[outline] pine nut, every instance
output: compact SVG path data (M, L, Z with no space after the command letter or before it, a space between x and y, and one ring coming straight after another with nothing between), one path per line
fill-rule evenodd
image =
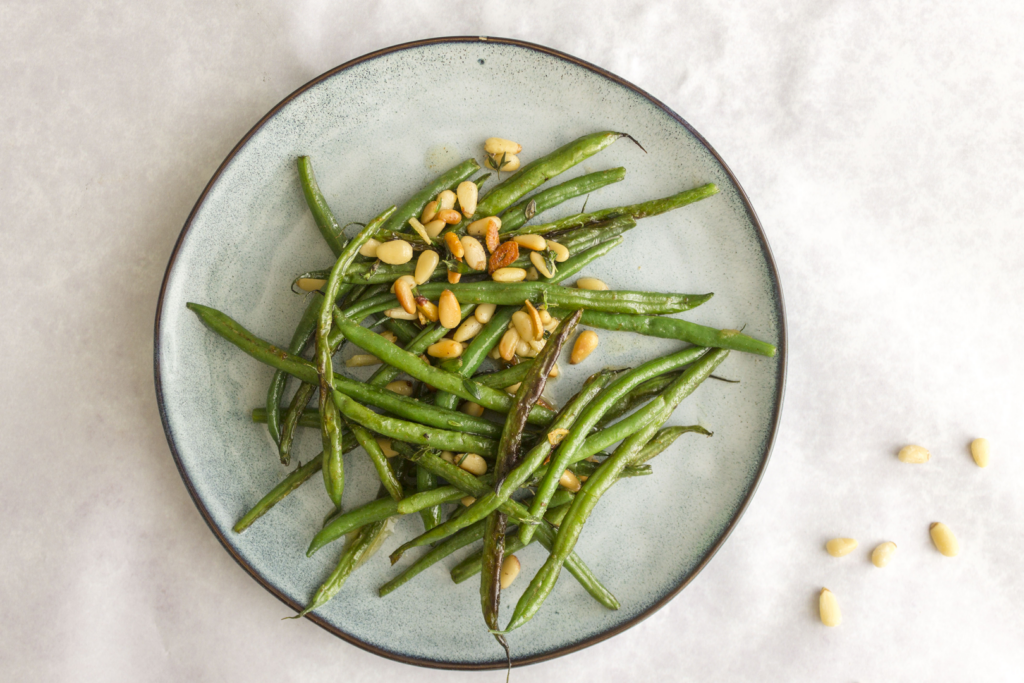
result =
M597 348L599 341L598 335L594 332L590 330L586 330L577 337L571 353L570 364L577 364L581 362L585 359Z
M554 331L560 323L560 319L558 318L552 317L551 321L545 324L544 329L548 332L554 332Z
M559 485L572 492L576 492L580 490L581 486L581 483L577 477L572 471L567 469L563 473L559 480Z
M464 348L462 344L450 339L442 339L427 348L427 354L433 357L445 359L456 358L463 354Z
M517 383L509 386L504 389L508 394L515 395L521 386L522 382Z
M454 453L450 451L441 451L440 457L447 462L454 464Z
M495 270L492 274L492 280L499 282L516 282L523 281L526 277L526 272L524 269L516 267L506 267Z
M461 279L461 273L454 271L448 271L447 274L448 284L457 284Z
M984 438L979 438L972 441L971 446L972 457L978 466L983 468L988 466L990 459L990 445L988 440Z
M487 470L487 463L480 455L472 453L467 453L455 457L455 461L458 466L464 470L478 476L485 474Z
M439 321L443 327L451 329L458 327L461 320L461 310L460 305L454 293L446 289L440 294L438 309Z
M532 340L532 339L527 342L530 346L532 350L539 353L543 349L546 344L546 340L542 339L538 340Z
M560 373L559 367L557 363L553 364L550 373L548 377L553 379L559 377Z
M501 589L506 589L512 584L519 574L521 569L520 563L515 555L509 555L503 559L500 571L500 577L499 581Z
M532 323L528 314L520 310L512 314L512 322L515 326L521 340L525 341L535 338Z
M933 523L930 527L930 533L933 543L938 551L945 556L949 557L953 557L959 554L959 544L957 539L950 528L943 523Z
M547 247L552 250L556 254L555 258L556 262L564 262L569 259L570 253L568 248L561 244L547 239Z
M470 401L464 401L458 410L464 413L476 417L481 417L484 413L484 408L478 404Z
M460 504L467 508L476 502L476 498L468 495L460 499Z
M368 354L355 354L346 360L346 367L364 367L382 364L382 361L375 356Z
M412 247L410 243L404 240L399 239L389 241L382 244L378 247L376 255L378 259L387 264L394 265L401 265L407 263L412 259L413 253Z
M476 305L473 315L478 321L485 324L491 319L496 309L496 304L488 303Z
M501 154L496 156L492 155L487 156L485 162L485 166L493 170L504 172L513 172L519 169L521 161L515 154L505 154L503 160ZM499 167L499 163L503 164Z
M885 542L875 547L871 556L872 563L879 568L884 568L890 561L897 548L896 544L892 542Z
M452 225L458 224L462 218L461 214L457 211L453 209L443 209L437 212L437 218L447 224Z
M823 624L829 627L833 627L838 626L841 622L841 614L838 601L833 593L826 588L822 588L819 597L819 610L820 618Z
M417 259L417 263L414 274L414 280L417 285L426 283L430 278L439 263L439 256L437 252L433 250L424 250Z
M550 279L553 275L540 252L535 251L530 253L530 260L533 266L537 270L538 274Z
M420 220L425 226L434 219L438 210L438 200L434 200L429 202L425 205L420 217Z
M829 554L834 557L841 557L847 555L858 547L858 543L855 539L849 538L836 538L829 540L826 544L826 549Z
M440 316L438 307L425 297L419 296L415 300L418 313L428 322L437 322ZM420 324L425 324L422 319Z
M476 336L483 328L483 324L473 316L468 316L461 324L453 335L453 340L460 342L464 342Z
M299 278L296 282L297 286L304 291L310 292L319 290L325 286L327 282L326 280L314 278Z
M538 340L542 340L544 331L542 318L537 310L529 300L524 302L524 308L530 319L533 334L531 339Z
M550 430L547 435L547 440L552 447L559 445L564 438L569 434L569 430L564 428Z
M467 218L471 216L475 213L478 199L478 187L474 182L466 180L460 183L457 188L456 192L459 205L462 212Z
M898 459L905 463L918 464L927 462L930 458L930 452L921 446L913 445L909 445L902 448L898 454Z
M474 270L483 271L487 269L487 256L482 244L474 237L468 235L461 237L460 241L464 251L465 261L468 266Z
M492 253L496 251L500 245L500 237L499 233L500 229L500 220L496 223L492 223L488 224L485 234L485 241L488 251Z
M444 234L444 239L447 246L453 257L461 261L464 254L464 249L461 242L458 237L454 232L449 232Z
M513 141L495 137L487 139L484 144L484 149L487 154L500 156L502 153L509 154L518 154L522 149L521 145Z
M417 319L420 326L423 327L427 325L430 322L421 311L417 311Z
M517 235L512 238L521 247L537 251L542 251L546 249L546 241L541 235L535 234L528 234L524 235Z
M395 294L399 282L406 282L411 288L417 284L414 277L410 275L402 275L393 282L390 288L390 293Z
M610 288L604 282L596 278L586 277L576 281L575 285L578 289L593 290L598 290L600 291L607 290Z
M520 338L516 346L516 355L523 357L534 357L536 354L526 340L522 339L520 334Z
M382 332L381 331L380 336L385 339L392 343L397 343L397 336L391 331L386 330Z
M397 308L389 309L384 312L387 317L400 320L417 320L418 316L414 313L413 314L407 313L403 308L399 307Z
M385 386L385 389L400 395L408 397L412 396L413 392L413 386L411 382L407 380L398 380L390 383Z
M550 314L547 309L543 308L539 310L539 314L542 326L549 324L553 318Z
M376 258L377 250L381 243L378 239L371 238L359 249L359 254L366 257Z
M540 274L535 266L531 266L528 270L526 280L529 281L538 281L540 278Z
M520 339L517 331L513 328L506 331L500 341L497 347L501 358L506 361L511 361L515 354L517 345Z
M443 220L435 219L424 224L424 227L429 237L436 238L444 229L447 225Z
M445 210L453 210L457 199L456 193L450 190L444 190L437 196L438 207L438 211Z
M416 313L416 302L411 287L407 281L402 279L395 280L395 294L402 308L408 313Z
M488 354L488 357L494 360L502 360L498 346L494 346Z
M467 233L472 236L477 237L482 237L486 235L489 227L493 225L495 228L500 230L501 222L500 218L496 216L491 216L480 219L469 224L467 228Z
M423 224L414 217L408 219L408 223L419 236L427 245L431 245L431 239Z
M381 437L376 437L375 439L385 456L385 457L390 458L397 456L398 452L393 449L391 444L391 440Z

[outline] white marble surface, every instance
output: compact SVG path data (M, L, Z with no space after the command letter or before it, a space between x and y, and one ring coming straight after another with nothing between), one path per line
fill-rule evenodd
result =
M348 59L396 43L437 35L503 35L545 44L596 63L648 90L691 122L729 162L760 214L780 267L788 311L791 357L782 427L767 474L744 519L708 568L669 606L623 635L574 655L515 671L517 681L725 680L1018 681L1024 664L1022 466L1024 260L1021 111L1024 106L1024 14L1016 2L975 2L953 10L926 3L847 2L711 3L494 3L470 2L34 3L0 3L0 307L0 415L0 606L0 676L5 680L394 680L500 680L504 673L451 673L412 668L360 651L306 622L281 622L288 610L237 566L206 527L177 474L160 426L152 383L152 322L163 267L190 208L222 158L261 115L303 82ZM816 620L815 594L823 584L837 593L845 616L841 628L827 629ZM948 560L932 550L926 528L938 519L961 537L962 555ZM930 447L934 459L919 468L898 463L894 451L910 440ZM966 443L979 434L993 440L993 465L981 471L970 460ZM862 550L837 561L821 547L834 534L860 538ZM881 539L899 543L897 557L885 571L871 567L866 554Z

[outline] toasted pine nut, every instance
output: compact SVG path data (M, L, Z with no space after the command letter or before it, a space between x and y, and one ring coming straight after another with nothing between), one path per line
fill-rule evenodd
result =
M377 254L377 249L381 243L378 239L370 238L359 250L359 254L366 257L375 258Z
M516 282L523 281L527 275L526 270L516 267L505 267L495 270L492 274L492 280L500 282Z
M546 241L541 235L535 234L526 234L524 235L515 235L512 239L520 245L520 247L537 251L541 251L546 249Z
M414 274L414 280L417 285L426 283L431 277L439 262L439 256L437 252L433 250L424 250L418 258Z
M389 309L384 312L387 317L402 320L417 320L417 316L415 313L411 314L406 312L402 307L396 307L398 308Z
M411 275L402 275L393 282L390 288L390 293L395 294L399 282L406 282L411 288L417 284L414 277Z
M577 338L572 350L570 360L570 364L577 364L581 362L586 358L597 348L599 341L598 335L594 332L590 330L584 330Z
M926 463L930 458L930 452L923 447L915 445L909 445L902 448L898 454L898 458L901 462L915 464Z
M496 156L492 155L487 155L485 162L485 166L493 170L497 170L503 172L513 172L519 169L521 161L515 154L505 154L503 164L499 169L499 164L502 160L502 154Z
M879 568L884 568L890 561L897 548L896 544L892 542L885 542L875 547L871 556L872 563Z
M523 357L535 357L536 353L526 340L522 339L521 334L516 346L516 355Z
M504 388L504 390L511 395L515 395L521 386L522 382L519 382Z
M408 281L403 279L397 279L394 284L395 294L402 308L408 313L416 313L416 302Z
M530 253L530 260L539 275L542 275L546 278L550 278L554 275L548 268L542 255L539 252L535 251Z
M441 451L440 457L447 462L454 464L454 453L450 451Z
M485 241L488 251L492 253L496 251L500 245L500 237L499 233L500 227L500 221L497 223L492 223L488 225L485 235Z
M453 225L458 224L462 218L461 214L453 209L444 209L437 212L437 219L444 221L446 224Z
M555 258L556 262L564 262L569 258L570 254L568 248L561 244L547 239L547 247L552 250L556 254Z
M379 334L383 338L393 343L397 343L397 336L392 332L388 330L383 331Z
M444 229L448 225L443 221L436 218L424 224L424 227L427 233L432 239L437 237Z
M493 137L487 139L484 144L485 153L499 156L503 153L508 154L518 154L522 149L521 145L513 141L501 138Z
M468 316L461 324L453 335L453 340L460 342L464 342L476 336L483 329L483 324L473 316Z
M468 507L472 505L472 504L476 502L476 498L468 495L460 499L460 504L464 506L464 507Z
M515 354L517 345L520 340L518 332L514 328L506 331L501 339L497 347L501 358L507 361L511 361Z
M419 296L415 299L418 313L428 322L437 322L439 319L439 311L438 307L425 297ZM420 324L425 324L422 320Z
M308 292L317 291L326 285L327 281L322 279L312 278L299 278L296 282L297 286L304 291Z
M454 232L449 232L444 235L445 242L449 250L455 258L461 261L464 254L464 249L461 242L458 237Z
M855 539L849 538L835 538L830 540L826 544L826 549L829 554L834 557L841 557L847 555L858 547L858 543Z
M470 401L464 401L458 410L464 413L476 417L481 417L484 412L484 408L478 404Z
M487 470L487 463L480 455L472 453L467 453L455 456L455 462L458 466L466 471L478 476L485 474Z
M580 491L581 484L577 476L572 471L567 469L563 473L559 480L559 485L568 490L574 492Z
M535 338L533 326L529 314L521 310L512 314L512 321L520 337L524 342Z
M983 468L988 466L990 459L990 445L988 440L984 438L979 438L972 441L971 448L972 457L978 466Z
M431 239L424 226L421 222L414 217L408 219L408 223L424 242L429 245L431 244Z
M531 346L532 350L539 353L543 349L546 344L546 340L542 339L537 340L531 339L526 342Z
M467 227L467 233L472 236L477 237L482 237L486 235L489 227L493 225L500 230L501 221L499 217L495 216L489 216L470 223Z
M474 182L466 180L460 183L457 188L456 192L460 208L462 212L466 217L470 217L475 213L478 199L478 187Z
M569 430L564 428L550 430L547 435L547 440L551 446L557 446L569 434Z
M426 317L421 311L417 311L417 319L421 327L425 326L430 322Z
M477 305L473 314L476 319L482 323L486 324L491 318L496 308L496 304L488 303Z
M521 569L520 563L515 555L508 555L503 560L500 570L499 581L501 589L506 589L512 584L519 574Z
M606 283L596 278L586 277L576 281L575 285L578 289L607 291L609 288Z
M468 266L474 270L483 271L487 269L487 256L482 244L474 237L468 235L461 237L460 241L464 251L465 261Z
M413 254L412 245L404 240L399 239L386 242L378 246L376 255L378 259L385 263L392 265L399 265L407 263L412 259Z
M460 273L456 271L447 271L447 277L449 284L456 284L460 281L461 277Z
M544 331L542 319L538 311L529 300L524 302L524 307L530 319L533 334L532 337L535 340L542 340Z
M386 384L385 389L400 395L410 397L413 393L413 386L411 382L407 380L399 380Z
M838 626L841 622L841 615L839 605L837 600L833 593L826 588L822 588L819 597L819 612L820 618L823 624L829 627L833 627Z
M440 294L438 309L439 321L443 327L450 329L458 327L461 320L461 307L454 293L446 289Z
M437 196L438 207L438 211L445 210L450 210L454 209L455 204L457 197L456 193L450 190L444 190Z
M949 557L953 557L959 554L959 544L957 539L949 527L943 523L933 523L930 527L930 533L933 543L938 551L945 556Z
M375 439L386 457L390 458L398 455L398 452L393 449L391 444L391 440L381 437L376 437Z
M552 317L549 312L546 308L539 309L539 314L542 326L551 323Z
M429 202L425 205L420 217L420 221L425 225L433 220L438 210L438 200L434 200Z
M355 354L346 360L346 367L364 367L382 364L382 361L375 356L368 354Z
M541 278L537 268L535 266L531 266L528 270L526 280L529 281L537 281ZM532 259L532 253L531 255L531 261Z
M443 339L428 347L427 354L434 357L444 359L457 358L463 353L464 349L463 344L450 339Z
M488 357L494 360L501 360L502 358L500 353L499 346L494 346L488 354Z
M559 367L556 362L552 367L548 378L556 378L560 376L560 371Z

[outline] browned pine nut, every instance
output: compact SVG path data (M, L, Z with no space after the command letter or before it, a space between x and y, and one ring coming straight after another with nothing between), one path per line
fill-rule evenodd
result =
M575 286L579 289L604 291L609 289L608 285L599 279L591 277L585 277L576 281Z
M598 335L594 332L590 330L585 330L577 337L572 350L570 360L570 364L577 364L581 362L585 359L597 348L599 341Z
M556 253L555 259L558 263L564 262L569 259L570 253L568 248L561 244L547 239L547 247Z
M483 457L477 454L471 453L466 453L455 456L455 461L458 466L464 470L479 477L487 472L487 464Z
M416 302L410 285L407 280L400 279L395 281L395 294L402 308L408 313L416 313Z
M420 220L425 226L433 220L438 210L438 200L433 200L426 204L420 216Z
M530 253L530 260L538 274L550 279L554 275L547 266L543 257L539 252L535 251Z
M445 242L449 250L455 258L461 261L464 254L464 249L461 242L458 237L454 232L449 232L444 235Z
M464 413L476 417L481 417L484 412L484 408L478 404L470 401L464 401L458 410Z
M495 270L492 274L492 280L499 282L517 282L525 280L527 274L524 269L516 267L505 267Z
M497 347L501 358L507 361L511 361L515 355L517 345L520 340L518 332L514 328L506 331L501 339Z
M580 490L581 486L581 482L573 472L567 469L563 473L559 480L559 485L572 492L576 492Z
M496 304L488 303L476 305L473 315L478 321L485 324L491 319L496 309Z
M442 326L451 329L458 327L461 320L461 307L454 293L446 289L440 294L438 309L439 321Z
M375 356L368 354L355 354L346 360L346 367L364 367L382 364L382 361Z
M462 218L461 214L453 209L443 209L437 212L437 218L450 225L458 224Z
M445 210L453 210L457 199L456 193L450 190L445 190L440 193L439 194L437 199L438 205L437 207L438 211Z
M519 574L521 569L520 563L515 555L507 555L503 561L500 570L500 576L499 581L501 589L506 589L512 584Z
M453 340L460 342L464 342L476 336L483 328L483 324L473 316L468 316L461 324L453 335Z

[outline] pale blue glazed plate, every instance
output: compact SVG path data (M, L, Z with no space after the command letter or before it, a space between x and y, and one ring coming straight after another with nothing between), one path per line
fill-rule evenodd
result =
M303 203L294 158L311 155L323 191L341 222L365 221L392 203L399 203L438 174L468 157L481 157L483 139L496 135L521 142L525 163L585 133L611 129L630 133L647 151L622 140L573 170L566 177L622 165L627 179L590 196L588 210L615 206L667 195L709 182L718 183L719 195L667 215L646 219L589 272L616 288L716 293L714 299L684 317L719 328L737 328L779 346L775 359L733 353L717 372L741 383L707 382L680 407L670 424L700 424L716 433L713 438L686 436L653 462L655 476L622 481L601 500L576 549L623 606L612 612L594 602L566 572L539 616L509 637L515 664L531 663L577 650L622 631L660 608L689 582L723 543L748 503L767 463L780 417L786 363L785 318L777 272L761 227L737 180L710 146L677 115L638 88L585 62L546 48L505 39L453 38L400 45L351 61L302 87L265 116L228 156L199 199L171 256L157 312L155 347L156 388L168 441L186 485L205 519L226 548L256 580L296 610L333 568L340 546L306 559L305 547L331 506L317 476L239 536L230 530L235 521L286 474L265 428L250 421L250 410L263 404L271 371L204 328L184 305L191 300L221 309L264 338L286 346L305 302L288 288L296 273L330 265L332 258ZM404 662L446 668L504 667L504 654L483 628L476 581L453 585L447 572L469 549L432 568L383 600L375 590L411 560L389 567L389 550L423 530L418 515L401 520L384 550L352 576L338 597L314 614L313 621L355 645ZM562 363L562 377L550 385L554 399L564 401L601 366L632 366L678 348L679 343L601 331L601 348L578 367ZM376 496L375 474L361 450L346 457L345 507L354 507ZM535 545L520 553L524 575L504 595L505 617L543 560L544 550ZM319 435L308 431L299 437L295 454L303 462L319 452ZM546 218L580 211L579 199L546 214Z

